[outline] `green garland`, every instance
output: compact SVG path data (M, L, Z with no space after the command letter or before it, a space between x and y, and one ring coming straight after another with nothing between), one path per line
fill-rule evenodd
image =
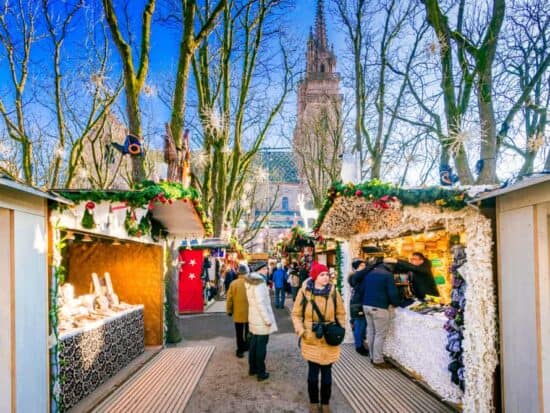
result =
M66 268L62 265L61 260L63 250L66 246L65 238L61 238L59 229L54 226L54 261L52 267L52 279L49 298L50 303L49 310L49 318L51 330L54 342L50 349L50 411L54 413L65 411L61 391L61 386L64 381L64 377L60 373L60 368L64 362L58 359L61 352L63 344L59 342L58 319L58 299L60 286L65 282L66 274Z
M213 231L213 226L200 202L200 195L196 189L191 187L184 187L181 183L167 182L156 183L151 181L144 181L138 184L134 190L124 191L95 190L63 191L59 191L60 195L76 203L87 201L100 202L104 201L117 202L126 202L130 208L143 208L158 200L166 201L170 203L174 200L182 200L185 202L188 200L192 202L204 226L206 235L212 235Z
M335 254L336 256L336 274L337 278L336 283L336 287L340 294L342 294L342 290L343 286L342 284L343 280L343 254L341 246L341 242L337 241L336 244Z
M400 187L374 179L356 185L351 183L344 184L340 181L333 183L327 192L327 196L324 201L317 220L313 228L314 233L318 231L322 224L326 215L332 206L336 198L341 196L350 197L362 197L368 200L374 201L385 196L396 197L404 205L408 205L417 206L422 203L431 203L443 207L455 210L459 210L465 207L467 202L467 194L463 191L452 189L446 189L440 186L436 186L416 189L407 189Z

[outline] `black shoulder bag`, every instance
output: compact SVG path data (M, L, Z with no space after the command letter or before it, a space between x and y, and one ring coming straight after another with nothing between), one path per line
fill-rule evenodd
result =
M334 305L335 321L333 322L326 322L323 315L316 304L313 297L311 300L312 306L318 317L323 326L323 333L325 340L328 345L334 346L338 346L343 342L345 334L345 329L340 325L336 319L336 291L334 291L333 296ZM326 299L328 300L328 296Z

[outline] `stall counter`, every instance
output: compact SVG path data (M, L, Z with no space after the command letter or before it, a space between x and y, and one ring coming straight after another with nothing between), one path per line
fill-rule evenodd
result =
M138 305L100 320L91 322L83 327L71 330L59 336L59 341L61 345L60 358L60 375L62 379L61 391L64 408L68 409L76 404L83 398L91 393L101 384L119 371L144 351L144 336L143 305Z
M451 375L448 369L450 358L446 349L447 343L447 331L443 328L447 319L443 313L423 314L404 308L396 308L391 311L390 325L384 348L384 354L394 360L414 377L419 379L443 399L457 405L462 402L463 392L459 387L451 382Z

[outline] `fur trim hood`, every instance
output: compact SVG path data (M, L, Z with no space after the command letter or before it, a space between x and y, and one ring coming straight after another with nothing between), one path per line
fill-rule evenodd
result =
M260 274L256 272L253 272L246 275L245 276L245 282L256 285L258 284L265 283L265 281L264 277Z

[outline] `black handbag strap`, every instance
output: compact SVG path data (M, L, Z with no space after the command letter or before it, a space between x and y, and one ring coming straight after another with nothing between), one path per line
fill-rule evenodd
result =
M312 294L310 301L312 305L313 310L315 311L321 323L325 323L325 320L323 315L319 309L316 303L314 298L315 296L316 295Z

